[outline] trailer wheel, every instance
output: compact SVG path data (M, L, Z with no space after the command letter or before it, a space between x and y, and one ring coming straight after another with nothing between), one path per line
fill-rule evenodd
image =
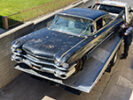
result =
M110 62L106 70L106 72L111 72L111 68L117 63L118 59L120 59L120 55L122 54L124 47L124 42L122 40L122 42L114 56Z
M118 57L118 53L116 53L112 59L110 63L112 67L113 66L113 64L114 66L117 61Z
M106 70L106 72L110 73L112 68L115 64L117 61L118 57L118 53L116 53L113 57L108 66Z

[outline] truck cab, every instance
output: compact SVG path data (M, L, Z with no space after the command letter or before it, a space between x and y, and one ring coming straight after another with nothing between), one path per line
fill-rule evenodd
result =
M130 23L133 17L133 10L132 9L127 3L118 1L111 1L107 0L109 1L106 0L105 1L97 2L92 6L93 9L102 10L110 13L111 14L113 15L111 16L115 16L119 15L123 10L124 12L124 16L123 17L125 21L126 22Z

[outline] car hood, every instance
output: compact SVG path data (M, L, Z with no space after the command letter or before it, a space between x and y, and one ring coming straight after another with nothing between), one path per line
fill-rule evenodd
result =
M44 29L42 29L38 31L34 32L27 36L25 38L26 41L24 43L22 47L22 49L26 51L35 55L42 56L40 57L55 58L56 56L58 57L62 55L67 51L77 44L85 38L83 38L71 35L64 33L59 32L50 30L46 28Z

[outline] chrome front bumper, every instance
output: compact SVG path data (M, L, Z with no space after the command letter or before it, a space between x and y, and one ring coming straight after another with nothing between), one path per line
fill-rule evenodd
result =
M55 67L54 69L53 67L51 68L46 66L38 67L39 65L36 64L32 62L27 59L24 59L18 56L12 55L11 59L12 61L16 61L18 63L23 63L27 65L31 68L38 71L43 72L54 74L55 77L63 79L66 79L76 72L75 66L77 65L75 64L73 64L70 68L69 70L65 71L63 71Z

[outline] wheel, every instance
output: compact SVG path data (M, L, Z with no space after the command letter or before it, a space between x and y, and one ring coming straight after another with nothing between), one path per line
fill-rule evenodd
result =
M77 73L78 71L82 70L86 60L87 60L87 56L85 54L85 56L81 58L81 59L77 61L77 65L75 66L76 70Z
M77 60L77 65L75 66L76 70L76 73L81 70L83 69L83 60L81 58L78 62Z
M112 59L110 63L111 66L115 65L115 63L116 63L118 58L118 54L116 53Z
M118 53L116 53L113 57L108 66L106 70L106 72L110 72L109 73L111 72L111 68L114 66L117 61L118 57Z

